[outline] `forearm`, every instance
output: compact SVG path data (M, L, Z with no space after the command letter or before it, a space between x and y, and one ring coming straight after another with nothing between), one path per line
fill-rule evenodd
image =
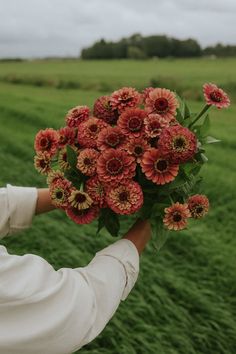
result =
M52 203L49 192L49 189L47 188L43 188L41 189L37 189L38 195L36 206L35 215L40 214L46 212L48 212L54 209L55 209L55 207Z
M123 237L123 238L128 239L133 242L137 249L139 254L141 254L151 237L151 229L149 221L145 220L137 220L136 222L130 229Z

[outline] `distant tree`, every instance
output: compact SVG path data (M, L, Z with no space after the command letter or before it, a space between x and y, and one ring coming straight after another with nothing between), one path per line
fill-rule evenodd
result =
M141 60L142 59L146 59L146 55L144 51L141 49L135 46L129 46L127 52L127 58L132 59L137 59Z

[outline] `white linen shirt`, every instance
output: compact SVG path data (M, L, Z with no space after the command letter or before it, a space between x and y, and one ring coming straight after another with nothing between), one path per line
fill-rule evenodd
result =
M97 253L90 263L86 267L70 268L62 268L56 271L46 260L37 255L27 254L20 256L9 254L4 246L0 245L0 354L67 354L72 353L91 341L102 331L117 309L121 300L125 300L137 280L139 269L139 256L135 245L127 239L121 239ZM25 229L30 226L35 210L37 199L37 188L15 187L8 184L6 188L0 188L0 238Z

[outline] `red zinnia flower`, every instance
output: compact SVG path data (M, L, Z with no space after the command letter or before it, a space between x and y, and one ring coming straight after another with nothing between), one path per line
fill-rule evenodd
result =
M145 106L146 110L150 113L155 113L159 114L165 118L168 119L172 119L172 117L176 114L176 110L179 105L179 104L174 93L171 91L167 89L163 88L155 88L154 90L150 91L145 101Z
M74 189L73 189L69 198L69 202L71 207L78 208L76 209L81 210L86 209L91 207L93 203L93 201L87 193Z
M139 137L140 138L131 137L125 146L125 150L127 150L127 152L135 157L137 162L140 163L143 155L149 148L150 150L150 146L147 141L143 136Z
M47 175L51 170L50 164L51 162L51 158L49 154L45 153L37 153L39 154L34 157L34 165L36 169L39 173Z
M97 165L97 171L99 179L104 183L111 183L118 184L122 181L132 178L135 174L135 170L136 166L135 159L126 152L122 150L118 149L117 150L113 149L107 149L102 152L98 160Z
M37 133L35 138L35 142L34 146L37 153L38 154L39 152L43 153L45 152L49 154L50 156L54 155L57 151L59 139L58 132L51 128L48 128L44 130L41 130Z
M187 128L183 127L179 125L175 125L164 129L161 134L158 141L158 147L162 155L174 163L181 163L185 162L189 160L193 157L197 150L197 140L195 135Z
M75 141L75 130L73 128L67 127L63 127L58 130L59 140L59 147L62 148L66 145L69 144L69 145L73 145Z
M167 120L160 115L158 114L151 114L149 115L144 120L145 128L145 132L148 137L153 138L154 138L160 135L161 132L164 128L169 126L169 124Z
M93 112L95 117L99 118L105 121L106 123L111 124L115 124L117 120L118 117L116 113L112 108L111 104L111 100L110 96L102 96L96 100L94 106Z
M200 218L206 215L209 209L209 202L208 198L204 195L200 195L198 194L190 197L187 202L188 204L189 209L193 218Z
M141 97L142 95L142 101L144 104L149 95L154 89L153 87L149 87L145 88L142 92Z
M161 185L168 183L174 180L177 175L179 170L179 166L170 162L161 155L158 149L152 148L151 149L145 152L141 161L141 168L147 179L151 180L152 182L156 184Z
M81 146L86 147L91 147L93 148L97 146L97 139L98 135L101 131L103 128L107 128L109 126L107 123L100 119L94 117L90 117L87 121L81 123L78 128L78 141Z
M96 170L97 160L99 156L99 152L97 150L90 148L86 148L80 152L77 161L77 166L76 166L81 172L87 176L91 176L95 174L96 172Z
M138 137L144 134L144 128L145 128L144 124L144 120L147 116L147 112L141 109L137 108L129 108L122 113L119 118L117 124L125 135L131 136Z
M203 88L204 96L208 105L214 105L219 109L223 108L227 108L230 104L230 100L227 94L220 88L218 88L215 84L207 83L203 85Z
M174 204L167 208L165 208L165 216L163 220L164 223L166 227L170 230L180 230L184 229L187 225L187 218L191 217L191 215L187 204L181 204L178 202Z
M60 168L64 171L68 169L69 169L70 165L67 159L67 151L65 147L64 149L63 149L59 152L58 161Z
M86 121L89 117L90 111L89 107L85 106L77 106L68 111L68 112L65 119L66 119L66 123L68 127L74 128L78 127L82 121L83 122Z
M62 208L66 208L68 205L68 198L70 197L71 189L72 185L70 184L72 183L65 179L57 179L57 180L53 182L50 186L49 190L51 199L53 204L57 207Z
M103 184L100 182L97 176L95 176L90 178L86 181L86 183L85 188L86 192L90 195L94 203L94 204L99 205L100 208L102 208L106 207L105 196L105 192Z
M128 87L124 87L112 93L111 98L110 104L111 104L113 110L118 110L119 113L123 112L126 108L131 107L137 107L139 104L141 100L141 95L133 88Z
M109 206L115 213L122 214L132 214L136 212L136 211L140 209L143 203L143 194L142 190L140 186L137 182L131 181L127 181L126 183L118 185L117 187L113 187L109 188L106 192L106 200Z
M87 224L91 223L94 219L96 219L99 214L99 209L97 206L93 206L89 208L81 210L79 210L76 208L69 206L66 210L66 212L69 218L73 220L75 223L80 224Z
M49 185L56 182L57 180L62 179L64 180L64 174L59 170L55 170L57 171L52 170L48 175L47 180L47 184Z
M102 129L98 136L97 142L97 146L100 150L104 150L108 148L119 148L123 146L125 141L125 135L122 133L120 128L116 126L114 127L110 127Z

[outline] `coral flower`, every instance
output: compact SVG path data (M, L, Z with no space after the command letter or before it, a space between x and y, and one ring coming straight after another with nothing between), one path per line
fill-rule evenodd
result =
M74 189L73 189L69 198L69 202L71 207L78 208L76 209L81 210L86 209L91 207L93 203L93 201L87 193Z
M135 174L136 165L134 157L130 156L127 152L119 149L115 150L116 149L108 149L103 151L100 156L97 163L97 171L99 179L104 183L109 183L118 184L122 181L132 178Z
M64 173L59 170L52 170L48 175L47 180L47 184L49 185L57 181L57 180L64 179Z
M141 161L141 168L147 179L151 180L154 183L158 185L162 185L170 182L174 180L178 173L179 169L179 168L178 164L174 164L170 162L161 155L158 149L152 148L145 152Z
M68 180L64 179L59 179L57 180L51 184L49 190L51 199L53 204L57 207L62 208L66 208L68 205L68 201L71 191L72 186L70 182Z
M51 170L50 164L51 162L51 158L49 154L45 153L37 153L39 154L34 157L34 165L37 171L42 174L47 175Z
M94 116L103 120L107 123L110 124L115 124L117 120L118 116L114 110L112 108L111 104L111 100L110 96L102 96L96 100L94 106L93 110Z
M143 155L149 148L150 150L150 146L147 141L143 136L139 137L140 138L131 137L125 146L125 148L129 154L133 155L138 163L140 163Z
M154 138L160 135L161 132L164 128L169 126L169 124L167 120L160 115L158 114L150 114L149 116L144 119L145 128L145 132L148 137L153 138Z
M42 153L47 152L50 156L54 155L57 151L58 147L59 137L57 131L51 128L48 128L44 130L41 130L36 134L34 146L37 153L37 154L41 152Z
M124 144L126 138L124 134L122 133L120 128L116 126L114 127L110 127L102 129L98 136L97 142L97 146L100 150L104 150L108 148L121 148Z
M109 188L106 192L106 200L109 206L115 213L122 214L132 214L139 210L143 204L143 194L142 190L140 186L137 182L131 181L127 181L126 183L118 185L117 187L113 187Z
M192 217L197 219L202 217L206 215L209 209L209 202L208 198L204 195L197 194L190 197L187 202Z
M95 176L90 178L86 181L85 188L86 192L89 194L93 201L95 205L99 205L100 208L102 208L106 207L105 196L105 190L103 185L99 180L97 176Z
M89 117L90 111L89 107L85 106L77 106L68 111L68 112L65 118L67 126L72 127L70 128L75 128L79 126L81 122L82 122L86 121Z
M145 128L144 124L144 120L147 116L147 112L141 109L137 108L129 108L122 113L119 118L117 124L120 128L123 133L124 134L130 136L138 137L144 134L144 130Z
M58 161L60 168L64 171L70 168L70 165L67 159L67 152L66 148L64 148L59 152Z
M142 95L142 101L144 104L149 95L154 89L153 87L149 87L145 88L142 92L141 97Z
M75 223L80 224L88 224L98 217L99 213L99 209L97 206L93 206L89 208L81 210L76 209L78 208L72 207L71 206L66 209L67 216L75 222Z
M178 108L179 104L174 93L171 91L167 89L163 88L154 88L156 89L150 91L145 101L145 109L150 113L155 113L159 114L165 118L167 119L171 119L176 113L176 109Z
M133 88L128 87L124 87L112 93L111 98L110 104L111 104L113 110L117 110L119 113L123 112L126 108L131 107L137 107L141 101L141 95Z
M220 88L218 88L215 84L209 83L207 83L203 85L203 90L205 99L207 104L210 105L214 105L219 109L223 108L227 108L230 104L230 100L227 94Z
M66 146L67 144L72 145L75 143L75 130L73 128L67 127L63 127L58 130L59 140L59 147L62 148Z
M96 170L97 160L99 156L99 152L97 150L90 148L86 148L80 152L77 161L77 166L76 166L81 172L87 176L91 176L95 174L96 172Z
M99 133L100 133L103 128L107 128L109 126L107 123L100 119L93 117L91 117L86 121L80 124L78 128L78 141L81 146L95 148L97 145L97 138Z
M160 150L162 155L174 163L183 163L193 158L193 157L197 150L197 140L195 135L187 128L183 127L179 125L175 125L164 129L161 134L158 141L158 147Z
M175 230L175 231L184 229L187 225L187 219L192 216L191 215L187 204L181 204L178 202L174 204L167 208L165 208L165 215L163 221L166 227L170 230Z

